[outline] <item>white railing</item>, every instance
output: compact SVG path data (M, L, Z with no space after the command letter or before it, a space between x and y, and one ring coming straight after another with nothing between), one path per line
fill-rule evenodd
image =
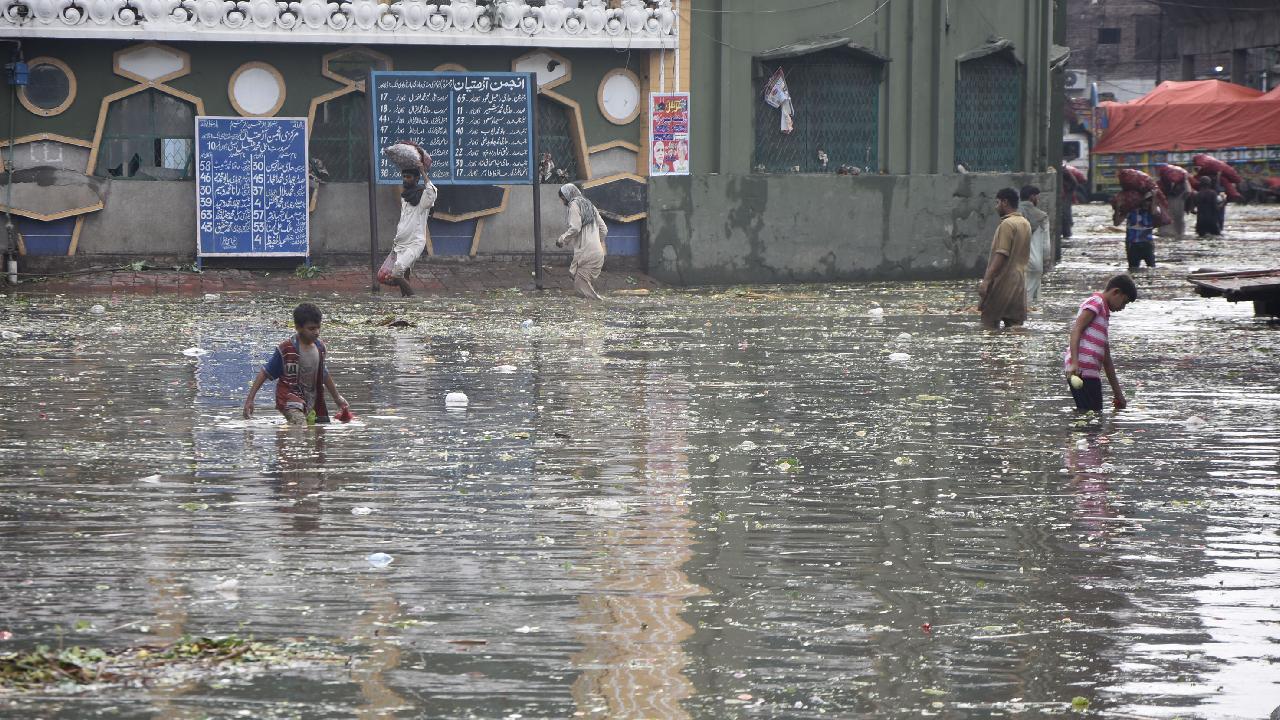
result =
M518 45L574 47L619 46L642 48L671 47L677 31L672 0L622 0L621 7L612 8L603 0L452 0L448 2L356 0L297 0L290 2L275 0L0 0L0 36L123 39L358 43Z

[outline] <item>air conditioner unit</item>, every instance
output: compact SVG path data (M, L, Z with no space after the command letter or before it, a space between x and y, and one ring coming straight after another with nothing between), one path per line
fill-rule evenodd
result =
M1065 90L1071 91L1075 90L1084 91L1088 89L1089 82L1087 72L1080 70L1068 70L1065 72L1064 83Z

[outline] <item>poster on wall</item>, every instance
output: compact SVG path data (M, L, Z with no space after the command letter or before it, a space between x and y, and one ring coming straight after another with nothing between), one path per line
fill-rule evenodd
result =
M197 257L239 257L264 255L309 256L308 169L307 118L257 118L201 116L196 118L195 143L197 210Z
M690 93L655 93L650 95L650 135L651 155L649 165L650 176L688 175L690 171L690 149L689 145L690 125Z

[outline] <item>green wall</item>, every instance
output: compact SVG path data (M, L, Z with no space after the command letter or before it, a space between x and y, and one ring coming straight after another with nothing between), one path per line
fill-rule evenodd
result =
M758 99L751 84L755 56L785 45L840 35L889 59L880 99L880 169L891 174L933 174L954 172L954 120L957 59L998 37L1012 41L1014 56L1025 65L1021 149L1022 171L1041 171L1047 164L1051 144L1060 144L1062 137L1050 138L1048 47L1051 37L1053 0L892 0L854 0L779 13L780 0L693 0L692 67L694 173L749 173L754 143L752 120Z

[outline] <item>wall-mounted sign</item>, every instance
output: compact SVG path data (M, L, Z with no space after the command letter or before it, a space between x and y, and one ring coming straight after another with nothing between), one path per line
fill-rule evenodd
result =
M502 72L474 73L408 72L372 72L373 157L378 184L401 184L401 173L382 151L402 139L417 143L432 157L431 180L438 185L465 184L532 184L534 179L533 138L533 89L529 74Z
M196 118L195 141L197 205L197 248L199 257L276 255L285 256L308 256L309 251L308 174L307 122L305 118L250 118L201 116Z
M674 175L687 175L690 171L690 99L688 93L655 93L650 95L650 145L649 174L653 176Z

